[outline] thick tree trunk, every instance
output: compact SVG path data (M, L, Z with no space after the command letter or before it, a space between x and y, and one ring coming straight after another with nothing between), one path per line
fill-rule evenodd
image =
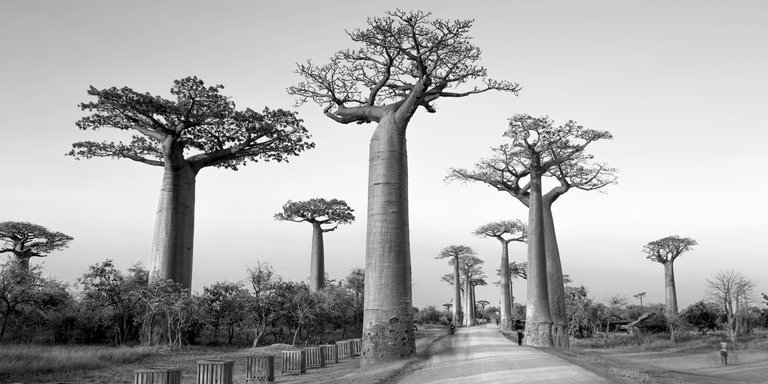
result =
M552 321L550 316L547 277L542 197L541 174L535 169L539 164L532 164L533 169L530 175L529 229L528 252L528 270L525 339L526 345L548 348L552 346L551 329Z
M542 209L543 211L547 278L549 301L550 314L553 322L552 327L552 333L553 347L565 350L569 349L569 332L562 269L552 212L552 201L548 199L543 199Z
M365 279L364 318L362 358L364 364L405 358L415 353L415 341L413 327L408 209L408 182L405 122L398 126L391 113L382 118L372 136L370 144Z
M311 292L316 292L320 290L324 287L324 279L325 275L324 264L324 255L323 232L320 223L312 223L313 229L311 257L310 284L309 288Z
M475 295L475 285L471 284L470 285L470 296L471 300L470 305L470 325L473 326L477 324L476 298Z
M512 330L512 316L511 307L512 303L511 296L511 288L509 272L508 242L502 239L500 239L502 246L502 250L500 272L501 308L500 320L500 327L504 330Z
M30 265L30 257L21 256L17 256L16 259L16 263L19 270L21 272L25 275L23 276L27 276L29 275Z
M462 324L462 315L461 294L460 279L459 262L458 256L453 260L455 261L454 268L454 293L453 320L453 324L457 327Z
M169 161L166 161L156 218L150 263L150 283L164 281L169 279L181 284L185 288L191 288L192 272L194 226L195 184L196 173L186 161L176 166L169 165Z
M670 260L664 264L665 272L665 282L666 302L667 310L671 311L673 314L677 315L678 311L676 291L674 275L673 261Z

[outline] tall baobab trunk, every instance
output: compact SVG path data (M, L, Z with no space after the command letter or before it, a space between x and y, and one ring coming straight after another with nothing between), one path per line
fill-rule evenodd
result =
M320 223L312 223L313 231L312 239L311 258L310 283L309 288L311 292L316 292L320 290L324 287L325 270L324 269L324 255L323 230Z
M502 246L502 251L500 273L501 277L500 281L501 297L501 320L500 324L502 329L508 330L512 330L512 311L511 288L509 270L508 242L504 240L500 239Z
M562 269L552 212L552 201L545 198L542 205L543 213L547 278L549 301L550 314L553 322L552 327L552 335L553 347L566 350L569 349L569 331Z
M533 161L530 176L529 230L528 253L528 268L525 340L528 345L548 348L552 346L551 329L552 320L550 315L548 291L547 275L542 197L541 174L537 169L540 165Z
M465 280L464 284L465 288L465 308L464 325L468 327L476 325L475 324L474 298L473 291L473 286L470 281L470 277L465 274Z
M461 293L460 280L459 261L457 256L454 260L454 293L453 320L453 324L458 327L462 324L462 316Z
M678 310L674 274L673 261L669 260L668 262L664 263L665 275L665 293L666 303L667 309L677 316Z
M406 141L406 122L397 123L392 113L387 113L380 121L371 138L370 146L366 251L363 344L362 356L365 363L402 359L415 353L411 291L411 271L408 216L408 183Z
M174 161L166 159L156 218L150 261L150 282L156 282L170 279L186 288L191 288L194 226L195 182L197 173L187 161Z

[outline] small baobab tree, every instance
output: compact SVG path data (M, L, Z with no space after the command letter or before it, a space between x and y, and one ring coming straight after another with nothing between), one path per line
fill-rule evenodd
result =
M512 143L505 143L494 149L491 157L479 160L473 171L454 167L450 170L447 180L482 182L500 191L506 192L529 208L528 230L528 261L526 343L530 345L565 349L569 347L567 318L562 270L550 205L560 196L572 188L589 190L596 189L613 182L613 170L603 165L592 165L588 162L592 157L584 152L588 145L596 141L612 138L609 132L585 128L571 121L557 127L549 117L536 118L526 114L516 114L509 121L509 127L504 134ZM542 188L543 177L556 177L560 184L545 194Z
M489 223L481 226L474 231L475 235L480 236L494 238L500 241L502 247L501 258L501 265L499 273L501 279L500 283L501 297L501 329L511 330L512 326L512 308L511 289L509 265L509 243L514 241L521 242L525 242L527 238L527 226L519 220L503 220L501 221Z
M13 255L14 260L20 271L29 271L30 266L29 262L32 257L45 257L54 251L63 249L68 247L69 242L73 240L73 237L60 232L50 230L40 225L27 222L19 222L8 221L0 223L0 254L9 253Z
M476 316L474 290L475 285L485 285L485 275L482 270L483 260L474 255L466 255L458 258L459 268L462 276L464 288L465 310L463 321L464 326L474 326L476 323ZM450 262L454 262L453 258Z
M325 115L338 123L378 123L370 142L366 252L366 274L365 313L362 356L365 363L406 358L416 351L413 332L410 251L408 216L408 181L406 143L406 130L413 115L421 108L431 113L436 112L434 101L444 97L463 97L494 90L517 93L520 88L514 83L490 79L485 68L478 65L481 50L470 42L469 32L474 21L432 19L430 13L419 11L408 12L396 10L384 17L368 18L367 28L351 30L347 35L360 47L338 51L326 65L317 65L309 61L298 65L297 72L304 80L287 91L298 98L298 104L312 101L323 106Z
M691 250L693 246L697 245L696 241L690 238L673 235L650 242L643 247L642 251L650 261L663 264L665 272L665 299L666 309L674 316L678 315L678 310L676 290L673 265L675 260L684 253Z
M322 198L315 198L305 201L288 201L283 207L283 212L273 215L276 220L299 222L309 222L313 228L311 255L310 280L309 290L315 293L324 287L325 270L324 265L324 250L323 233L335 230L339 224L346 224L354 221L353 209L349 207L345 201L336 199L327 200ZM333 226L323 228L323 225Z
M461 291L462 289L459 283L461 282L460 267L460 263L459 262L461 258L476 255L475 251L472 248L465 245L452 245L443 249L435 259L440 259L449 258L449 262L454 268L453 275L451 281L454 287L454 292L453 321L454 325L458 326L462 324L463 315L461 301ZM446 278L442 280L448 281Z
M161 282L170 279L187 289L191 286L194 226L195 184L197 175L203 168L212 167L236 170L250 162L265 161L283 161L313 147L307 132L294 112L280 109L274 110L266 108L260 113L250 109L237 110L230 98L220 94L221 85L207 86L197 77L187 77L173 82L170 92L177 100L171 100L145 93L139 93L128 87L100 89L90 88L87 94L96 97L96 101L80 104L81 109L92 113L75 123L82 130L108 128L137 132L129 143L78 141L68 155L77 159L98 157L123 158L164 169L150 258L150 282Z

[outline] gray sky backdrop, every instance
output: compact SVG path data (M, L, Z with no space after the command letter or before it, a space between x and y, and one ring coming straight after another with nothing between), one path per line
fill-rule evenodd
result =
M294 101L284 89L300 80L293 72L296 63L310 58L322 64L337 50L354 46L343 30L365 26L365 17L382 16L386 10L421 8L441 18L476 19L472 34L491 77L519 82L523 88L519 96L491 92L467 98L438 100L436 115L419 111L409 126L410 217L415 306L440 305L451 300L450 287L438 279L451 270L446 261L433 259L445 245L465 244L477 249L489 275L495 274L500 254L498 241L470 235L479 224L502 219L527 219L526 208L509 196L482 185L443 182L450 166L470 167L500 142L509 117L516 112L549 116L559 123L572 119L589 128L612 131L616 139L589 148L600 159L619 169L619 184L606 188L604 193L572 191L557 201L554 212L565 272L599 301L616 294L648 293L643 303L663 302L663 267L645 259L640 250L645 243L673 234L695 238L700 244L675 262L681 308L705 296L705 279L724 269L734 269L759 282L756 292L768 292L765 243L768 238L768 206L765 201L768 88L768 3L761 1L400 1L378 2L344 1L0 1L0 6L0 172L0 221L31 221L76 237L70 247L43 260L47 273L71 283L92 264L111 257L123 269L139 261L147 263L162 169L126 160L95 159L79 161L64 156L74 141L129 138L131 133L109 130L80 132L73 123L83 115L76 104L88 101L87 87L126 86L167 97L172 80L195 74L210 84L221 84L240 108L292 108ZM331 279L344 278L352 268L364 266L365 223L368 143L374 125L340 125L323 116L320 106L307 104L297 109L318 146L287 164L254 163L236 172L207 168L198 175L193 288L197 290L216 281L244 279L246 268L257 260L271 262L284 277L299 281L309 276L310 226L271 219L288 199L341 198L356 210L357 221L326 235L326 267ZM477 297L498 304L498 287L479 287ZM511 258L522 262L526 251L522 244L511 245ZM525 299L524 282L515 282L516 297Z

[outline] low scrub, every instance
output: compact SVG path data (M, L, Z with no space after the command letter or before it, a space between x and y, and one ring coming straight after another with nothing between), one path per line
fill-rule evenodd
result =
M147 348L84 346L52 346L30 345L3 345L0 349L0 379L14 377L26 376L56 372L67 372L87 370L131 363L140 361L149 356L153 353L153 349Z

